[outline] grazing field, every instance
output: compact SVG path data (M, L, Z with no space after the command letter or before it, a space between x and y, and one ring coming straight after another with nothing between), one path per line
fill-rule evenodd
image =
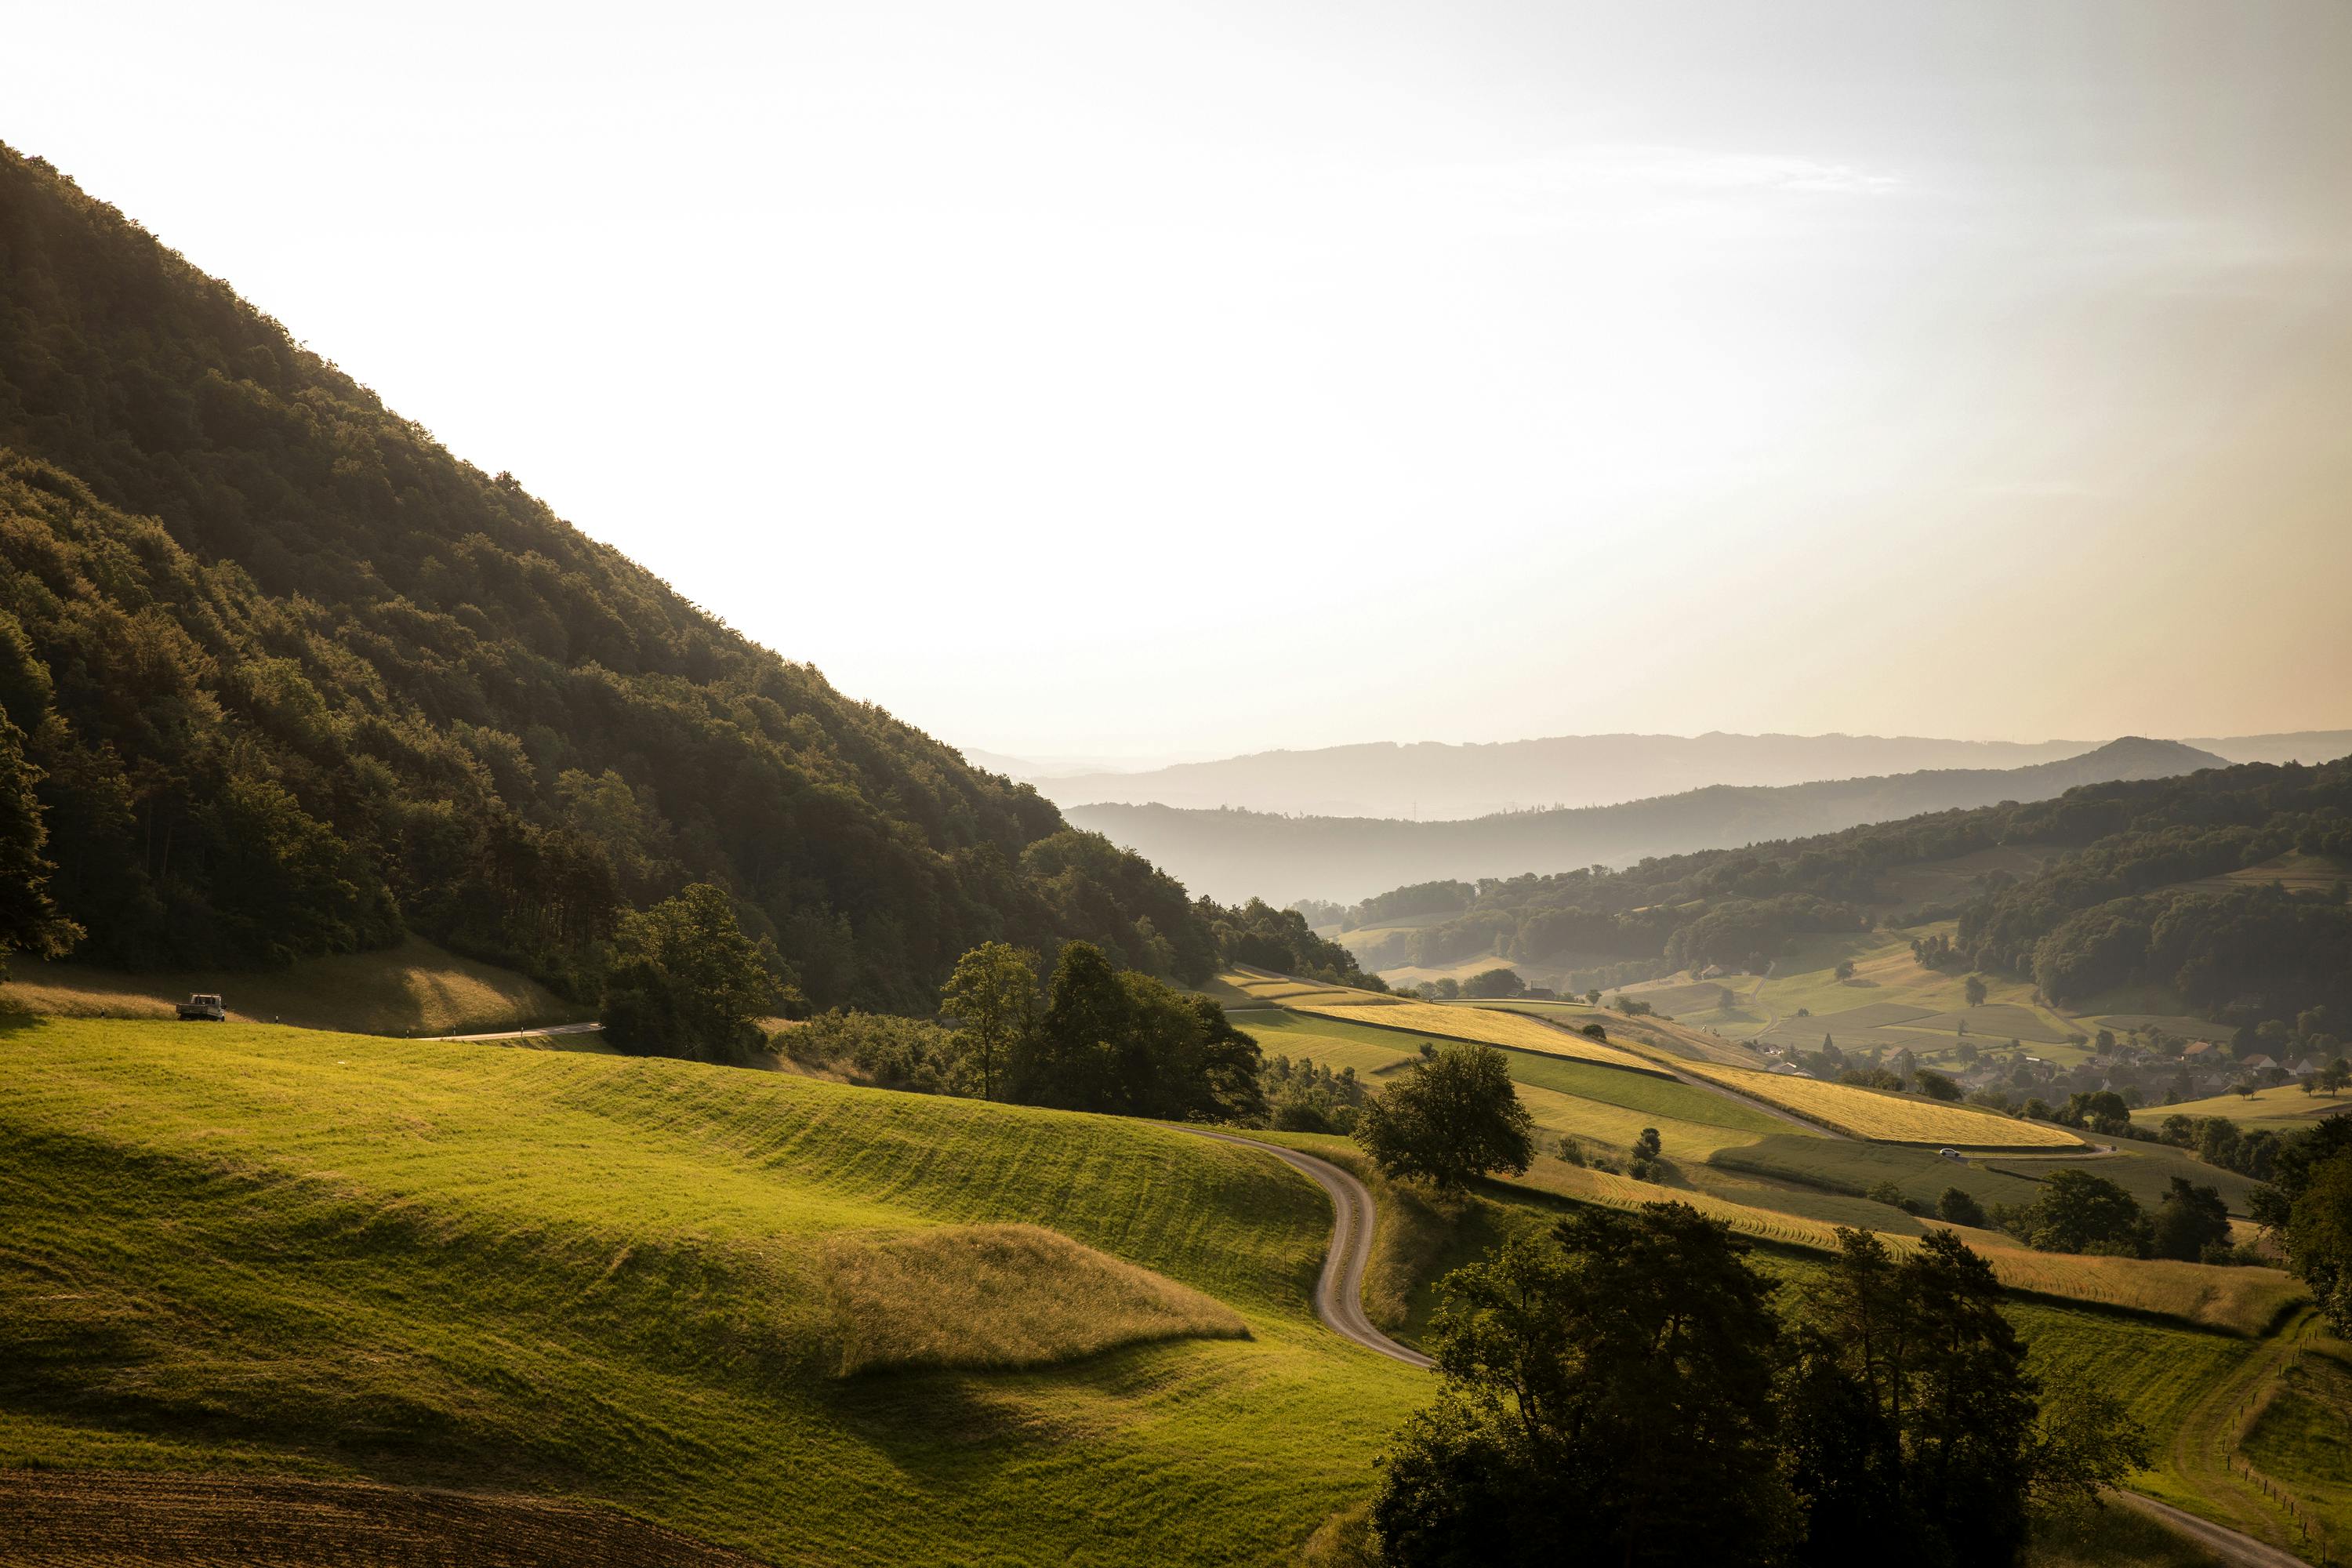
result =
M946 1226L908 1234L835 1237L825 1247L829 1283L843 1345L843 1374L880 1367L1023 1368L1070 1361L1120 1345L1187 1337L1247 1338L1242 1318L1220 1301L1139 1267L1110 1258L1048 1229L1030 1225Z
M1310 1059L1335 1071L1352 1066L1361 1079L1394 1069L1418 1059L1418 1042L1396 1033L1297 1013L1254 1009L1231 1015L1235 1026L1257 1041L1265 1055Z
M2003 1041L2012 1038L2031 1044L2063 1044L2082 1030L2063 1026L2035 1008L2015 1004L1989 1004L1981 1006L1963 1008L1911 1020L1900 1026L1905 1029L1958 1037L1962 1034L1979 1040L1990 1039Z
M1521 1083L1517 1092L1538 1128L1548 1134L1574 1136L1587 1155L1605 1152L1621 1158L1629 1152L1644 1127L1658 1131L1665 1156L1678 1163L1703 1163L1718 1151L1752 1142L1758 1135L1753 1130L1726 1127L1715 1122L1685 1120L1646 1110L1629 1108ZM1539 1147L1553 1146L1539 1137Z
M1988 1168L2032 1180L2044 1179L2052 1171L2080 1166L2123 1187L2146 1206L2153 1207L2168 1193L2172 1177L2187 1178L2194 1185L2215 1187L2233 1212L2244 1215L2247 1196L2259 1184L2251 1178L2203 1162L2185 1151L2167 1145L2134 1141L2118 1141L2114 1153L2087 1161L2019 1152L1987 1156L1982 1163Z
M2260 1470L2297 1497L2299 1522L2325 1538L2339 1563L2352 1544L2352 1345L2318 1332L2315 1330L2299 1339L2280 1375L2245 1419L2244 1450Z
M2298 1081L2256 1089L2251 1098L2227 1094L2137 1111L2136 1119L2153 1121L2179 1113L2193 1118L2221 1117L2247 1127L2266 1126L2280 1130L2306 1125L2333 1115L2352 1112L2352 1094L2305 1090Z
M176 1005L196 991L223 994L233 1019L373 1034L428 1036L511 1029L592 1018L594 1009L566 1002L523 975L456 956L413 934L390 950L308 960L280 971L130 975L68 963L44 963L18 954L9 958L7 984L0 984L0 1009L62 1016L173 1018Z
M1856 1195L1865 1194L1884 1184L1892 1184L1906 1197L1931 1209L1948 1188L1959 1187L1985 1205L2030 1203L2036 1194L2036 1184L2032 1177L2005 1173L1978 1161L1952 1161L1923 1148L1790 1134L1784 1125L1770 1135L1716 1154L1709 1163L1717 1168Z
M1317 1188L1264 1154L1139 1122L917 1096L676 1062L365 1037L256 1026L47 1019L0 1031L0 1466L372 1480L606 1504L778 1563L1287 1563L1321 1518L1370 1490L1373 1451L1427 1393L1427 1378L1330 1335L1310 1309L1331 1215ZM1251 1337L1129 1344L1037 1368L908 1369L847 1378L827 1247L974 1225L1036 1225L1231 1309Z
M1654 1063L1635 1054L1517 1014L1486 1008L1417 1002L1356 1006L1293 1000L1282 1005L1312 1016L1433 1037L1468 1040L1647 1073L1661 1072Z
M1710 1063L1685 1062L1682 1069L1850 1135L1878 1142L1976 1149L2082 1147L2082 1141L2063 1128L2004 1117L1975 1109L1810 1079L1753 1071Z
M2226 1037L2231 1032L2227 1026L2186 1015L2125 1012L2084 1017L2082 1021L2095 1033L2097 1028L2105 1027L2122 1037L2138 1029L2154 1029L2168 1037L2190 1040L2209 1039L2218 1032Z

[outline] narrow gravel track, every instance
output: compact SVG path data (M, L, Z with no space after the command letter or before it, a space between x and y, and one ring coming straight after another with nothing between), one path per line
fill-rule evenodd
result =
M1332 1238L1314 1295L1318 1317L1334 1332L1373 1352L1423 1370L1434 1366L1431 1359L1389 1338L1371 1323L1362 1306L1362 1286L1372 1247L1374 1210L1371 1194L1361 1180L1332 1163L1290 1148L1254 1139L1186 1126L1180 1131L1265 1151L1306 1174L1324 1189L1334 1204L1335 1216Z
M2231 1568L2309 1568L2306 1560L2157 1500L2125 1490L2107 1494L2119 1502L2151 1516L2209 1551Z

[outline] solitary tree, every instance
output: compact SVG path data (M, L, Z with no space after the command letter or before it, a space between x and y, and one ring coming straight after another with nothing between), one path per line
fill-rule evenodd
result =
M942 994L942 1011L957 1018L982 1078L982 1098L995 1099L997 1075L1035 1024L1038 993L1034 954L1006 943L991 942L971 950L960 960Z
M1443 1191L1459 1191L1474 1179L1495 1170L1525 1173L1532 1158L1532 1119L1517 1097L1502 1051L1469 1042L1448 1042L1429 1052L1404 1075L1366 1105L1354 1135L1384 1173L1395 1179L1423 1179Z
M1988 986L1980 974L1970 973L1965 980L1964 988L1967 1005L1972 1008L1985 1005L1988 994Z

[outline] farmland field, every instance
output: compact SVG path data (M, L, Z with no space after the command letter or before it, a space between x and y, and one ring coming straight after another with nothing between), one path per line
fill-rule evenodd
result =
M1427 1392L1425 1377L1331 1336L1310 1310L1331 1213L1319 1191L1261 1154L1139 1122L945 1100L667 1061L353 1037L260 1026L47 1019L0 1030L0 1205L10 1219L0 1270L0 1466L358 1479L610 1504L700 1539L782 1563L1286 1563L1326 1514L1367 1492L1373 1450ZM1037 1226L1237 1313L1250 1338L1118 1342L1067 1362L839 1375L848 1339L830 1286L833 1246L913 1242L948 1226ZM1103 1323L1076 1306L1066 1325L1028 1317L965 1358L1028 1360L1040 1342L1081 1350Z
M2083 1142L2065 1130L2042 1123L2018 1121L1978 1110L1803 1078L1752 1071L1712 1063L1685 1062L1682 1069L1854 1136L1883 1142L1986 1149L2044 1147L2080 1148Z
M2193 1118L2221 1117L2248 1127L2267 1126L2278 1129L2305 1125L2332 1115L2352 1111L2352 1093L2305 1092L2298 1082L2255 1089L2251 1099L2230 1093L2137 1112L2140 1120L2154 1120L2179 1114Z
M1419 1002L1398 1002L1366 1006L1286 999L1282 1005L1310 1016L1436 1037L1467 1040L1651 1073L1662 1070L1643 1057L1512 1012Z

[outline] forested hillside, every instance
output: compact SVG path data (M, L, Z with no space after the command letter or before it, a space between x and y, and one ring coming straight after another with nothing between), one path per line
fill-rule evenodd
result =
M1142 859L1066 826L1053 805L734 632L617 552L579 533L505 475L477 470L249 305L39 161L0 148L0 947L38 948L80 926L82 956L127 967L260 964L393 942L405 928L579 991L617 913L702 880L719 885L813 1002L929 1007L955 956L979 942L1091 940L1138 968L1192 979L1214 961L1213 915Z
M1476 879L1605 864L1822 834L1930 812L2053 797L2079 784L2177 774L2223 765L2224 759L2174 742L2126 737L2078 756L2015 768L1942 769L1769 787L1715 786L1606 806L1509 813L1460 821L1419 821L1104 805L1070 806L1068 818L1145 856L1201 891L1223 900L1257 895L1284 904L1302 899L1351 901L1387 887L1434 879Z
M2352 757L2317 766L2252 764L2177 777L2081 786L2053 800L1936 814L1808 838L1644 861L1628 868L1403 887L1346 910L1343 922L1362 929L1395 924L1375 962L1436 965L1487 952L1530 963L1654 961L1659 973L1691 966L1762 967L1795 936L1855 931L1883 921L1958 917L1957 941L1925 956L1934 963L2028 977L2061 1005L2119 985L2152 986L2233 1026L2294 1016L2309 1006L2352 1007L2352 911L2341 879L2291 892L2253 869L2289 853L2352 868ZM1969 866L2001 849L2032 850L2030 874ZM1927 878L1922 868L1957 868Z

